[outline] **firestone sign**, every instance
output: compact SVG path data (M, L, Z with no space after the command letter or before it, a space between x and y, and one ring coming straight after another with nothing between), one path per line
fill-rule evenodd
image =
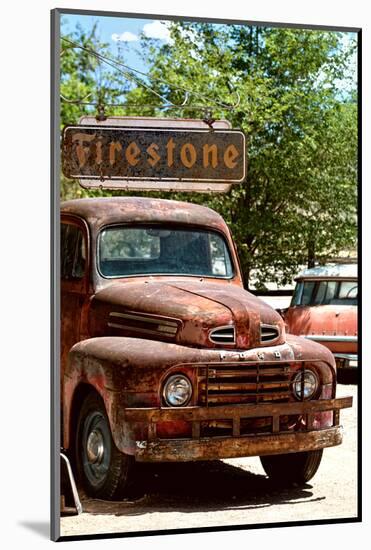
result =
M68 178L78 178L83 185L83 180L96 180L96 184L111 188L113 182L117 183L137 180L144 181L186 182L237 183L245 179L245 135L237 130L130 127L86 125L66 126L63 133L63 153L62 166L64 175Z

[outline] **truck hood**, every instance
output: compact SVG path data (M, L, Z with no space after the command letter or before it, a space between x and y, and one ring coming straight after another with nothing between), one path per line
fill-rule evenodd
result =
M237 285L196 281L149 281L142 282L117 282L99 291L92 298L89 321L89 331L91 336L117 335L139 337L148 339L175 342L179 344L199 347L244 349L283 343L285 339L284 324L280 316L268 305Z

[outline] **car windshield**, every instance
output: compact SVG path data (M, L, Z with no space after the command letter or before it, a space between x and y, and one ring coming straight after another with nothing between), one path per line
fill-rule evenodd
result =
M323 280L319 281L301 281L297 283L291 305L311 306L320 305L357 305L358 289L358 285L357 280L338 281L334 280Z
M139 226L117 226L109 227L101 231L98 241L98 265L100 273L105 277L121 277L152 274L165 274L229 278L233 277L233 271L231 257L224 238L218 233L211 231L153 225Z

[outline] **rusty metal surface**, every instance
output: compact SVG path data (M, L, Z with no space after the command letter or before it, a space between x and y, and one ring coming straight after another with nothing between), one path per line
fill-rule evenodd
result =
M188 129L192 128L205 129L209 129L209 127L203 119L186 118L156 117L142 117L138 116L134 117L126 116L110 116L106 119L99 122L95 116L90 116L84 115L79 120L79 124L91 126L113 126L136 127L163 128L181 128ZM222 120L215 120L212 125L214 129L231 129L232 125L229 121L221 119Z
M284 314L284 318L288 332L319 342L335 353L355 355L358 350L358 309L356 304L330 303L328 304L315 304L290 306ZM314 283L322 281L331 281L336 282L353 281L356 287L358 264L338 264L336 265L326 265L304 270L295 280L299 283L310 281Z
M125 368L132 368L136 373L138 369L138 377L143 377L143 371L149 368L158 369L162 368L166 369L181 364L210 364L214 362L220 365L233 362L236 366L249 362L277 362L318 361L335 368L335 362L332 354L323 346L292 335L288 335L287 342L281 345L264 348L264 359L259 359L260 348L253 348L240 353L232 350L205 349L180 345L158 341L149 341L138 338L116 337L111 336L90 338L76 344L70 351L70 370L75 368L74 361L81 361L86 358L92 357L100 362ZM280 354L279 360L275 354L277 350Z
M332 354L322 346L290 335L290 343L264 348L264 360L259 359L261 347L242 352L195 348L157 341L144 340L137 338L106 337L90 338L75 345L71 351L64 382L64 444L67 449L70 443L72 415L72 403L81 385L87 385L99 392L105 402L116 446L132 455L135 436L133 430L139 430L145 436L146 426L139 426L125 420L125 409L135 407L161 407L161 390L164 379L173 372L186 374L197 389L199 369L218 367L240 369L248 365L280 364L289 365L292 373L306 364L317 370L323 388L329 387L330 391L326 398L334 397L334 360ZM190 428L184 420L175 420L172 426L164 426L164 433L187 434ZM198 405L199 394L195 391L191 405ZM295 401L292 395L289 400ZM280 359L277 358L278 350Z
M301 451L316 448L322 448L320 443L326 441L326 434L339 435L339 410L352 407L352 397L347 398L315 400L306 402L278 403L251 405L236 405L212 408L206 407L191 407L179 409L147 408L126 409L124 419L129 423L144 423L147 427L147 439L136 442L136 452L146 449L144 460L206 460L215 458L216 449L220 450L223 458ZM164 432L162 427L165 423L176 422L180 420L191 423L190 433L179 436ZM216 427L223 426L223 432L210 433L210 427ZM220 449L221 435L227 437ZM179 458L178 450L184 451L183 458ZM316 437L315 432L321 434Z
M338 426L329 429L304 433L299 432L287 434L237 437L232 437L215 439L185 440L137 442L135 457L138 462L165 462L205 460L217 457L221 459L251 456L257 456L307 451L320 449L341 444L342 440L342 430Z
M92 292L90 285L91 259L90 248L90 236L88 226L84 220L68 215L63 217L64 222L79 228L82 232L84 238L85 244L84 250L85 254L85 264L86 268L84 277L74 281L61 279L61 374L61 382L63 381L64 371L70 349L77 342L83 338L87 338L86 329L86 320L88 312L89 298Z
M242 277L236 252L229 228L221 216L209 208L190 203L170 200L136 197L121 197L113 198L103 197L105 198L78 199L64 202L61 206L62 220L74 218L81 223L86 223L90 232L91 269L90 276L92 284L92 292L112 283L112 279L107 279L101 276L96 268L97 239L99 231L107 225L126 224L142 224L149 223L193 227L210 230L215 230L223 234L228 246L234 271L234 276L230 280L216 279L211 280L225 284L243 286ZM120 280L127 282L143 282L149 279L149 275L145 277L133 277ZM164 276L158 275L155 280L174 280L174 276ZM178 280L189 280L189 277L178 276Z
M198 192L206 194L225 193L229 192L233 184L234 183L225 183L221 182L217 183L211 182L201 182L173 181L161 180L161 188L159 187L158 180L124 180L109 180L109 187L107 183L105 187L111 190L120 190L123 192L164 191L176 193L177 192L189 192L193 193ZM101 181L96 179L89 179L88 178L81 180L80 185L86 189L94 189L101 188Z
M126 408L124 418L129 421L146 422L158 423L156 422L174 421L182 419L188 421L197 421L212 420L222 418L232 419L239 418L275 417L290 414L297 415L352 407L352 397L344 397L344 398L321 400L315 400L302 402L258 404L259 405L242 405L240 404L214 408L202 407L154 408Z
M75 434L77 412L88 391L95 390L103 398L115 444L124 453L136 455L136 441L177 440L181 438L192 441L191 447L182 447L188 457L218 458L252 453L254 440L260 452L275 453L274 439L259 439L271 431L276 436L285 436L289 452L300 450L300 445L316 445L326 441L331 445L339 435L326 439L325 431L339 422L339 408L350 405L349 401L335 401L336 371L334 358L327 348L314 342L285 333L283 321L273 309L243 289L238 263L230 233L223 219L214 211L197 205L154 199L130 198L71 200L62 205L62 218L83 228L87 241L85 252L88 269L83 280L62 282L62 378L63 446L70 450ZM205 227L222 232L230 247L235 273L232 279L167 276L123 278L115 281L103 279L96 268L96 245L98 231L108 224L149 222ZM164 409L162 389L168 376L175 373L185 374L191 382L194 390L188 409ZM319 386L316 398L309 402L298 402L292 394L292 378L307 366L318 374ZM228 342L212 342L209 332L220 327L234 328L233 338ZM223 437L227 432L229 441L207 447L206 443L196 443L207 437L214 441ZM274 334L270 342L263 341L263 327ZM158 457L166 455L172 447L161 447ZM250 447L234 441L246 438L248 433Z
M69 126L64 129L62 152L62 171L67 178L90 179L97 179L97 185L110 188L111 180L152 180L160 190L162 180L169 181L224 182L241 182L245 177L245 138L242 132L234 130L226 130L145 128L94 126L90 126Z
M284 324L279 314L251 294L236 285L225 285L204 280L195 282L172 280L170 276L167 281L153 281L112 284L96 293L91 303L90 334L94 336L105 336L111 334L119 336L139 336L151 339L170 341L185 345L224 349L231 348L246 349L269 345L261 341L261 324L268 324L277 328L278 337L273 339L269 344L282 344L285 340ZM230 344L227 342L215 343L208 337L211 329L225 326L235 327L236 340ZM177 329L173 332L153 331L154 325L149 329L149 321L157 319L159 324L168 317L173 319ZM131 314L132 318L124 318ZM139 322L142 314L142 323ZM112 323L113 316L116 322Z
M61 343L62 351L61 363L62 367L62 378L68 352L74 343L95 335L102 334L102 328L99 324L99 319L93 319L94 314L91 308L91 298L100 288L112 284L111 280L103 279L96 270L96 244L97 234L101 228L110 223L144 223L150 221L154 223L170 223L211 228L223 233L229 245L232 259L235 266L235 274L232 280L224 281L216 281L228 285L242 285L241 275L239 269L229 230L221 216L209 208L183 202L144 198L119 197L114 198L84 199L69 201L62 204L62 222L76 224L84 229L87 243L86 251L87 263L86 284L81 285L81 281L62 281L61 319L62 327ZM135 277L122 280L129 284L140 285L138 294L143 293L144 286L149 277ZM159 276L155 280L164 281L172 281L175 277ZM131 288L120 287L120 294L131 294ZM111 329L108 334L123 334ZM133 336L138 336L137 332L129 332ZM92 331L88 332L90 323ZM112 312L108 310L107 315Z
M229 231L225 222L219 214L210 208L186 202L163 199L136 197L103 197L99 198L78 199L62 202L61 207L61 214L71 214L83 218L94 231L108 224L129 223L158 223L181 224L200 226L218 230L228 235Z
M79 123L83 125L98 126L112 126L165 128L181 128L188 129L192 128L205 129L209 129L208 123L201 119L158 117L129 117L121 116L107 117L107 119L98 121L95 116L84 116L80 118ZM171 191L176 192L185 191L209 193L225 193L229 191L233 184L231 183L198 182L174 181L167 181L161 180L161 189L165 191ZM110 180L109 185L110 189L133 190L158 190L158 181L120 181ZM215 120L212 125L213 129L231 129L231 125L229 121L223 120ZM82 187L87 188L97 188L97 180L90 180L87 178L79 182Z
M297 335L308 336L326 346L333 352L348 353L352 354L357 353L358 345L357 341L358 321L357 306L351 306L322 305L313 307L309 306L302 306L290 307L285 315L285 319L289 332ZM319 338L314 338L317 334Z
M286 343L292 348L294 355L296 359L304 359L309 361L314 359L328 363L335 372L335 361L333 356L331 352L324 346L317 343L289 333L286 333Z

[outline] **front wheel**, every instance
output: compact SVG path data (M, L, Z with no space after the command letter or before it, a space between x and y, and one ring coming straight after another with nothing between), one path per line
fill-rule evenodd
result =
M273 482L283 485L302 485L309 481L316 473L319 467L322 457L323 449L319 450L286 454L261 456L260 459L263 467L266 473Z
M113 441L105 408L102 398L97 394L91 393L85 399L80 410L77 424L76 443L76 462L78 477L89 496L106 499L121 498L129 485L134 461L133 457L124 454L119 451Z

